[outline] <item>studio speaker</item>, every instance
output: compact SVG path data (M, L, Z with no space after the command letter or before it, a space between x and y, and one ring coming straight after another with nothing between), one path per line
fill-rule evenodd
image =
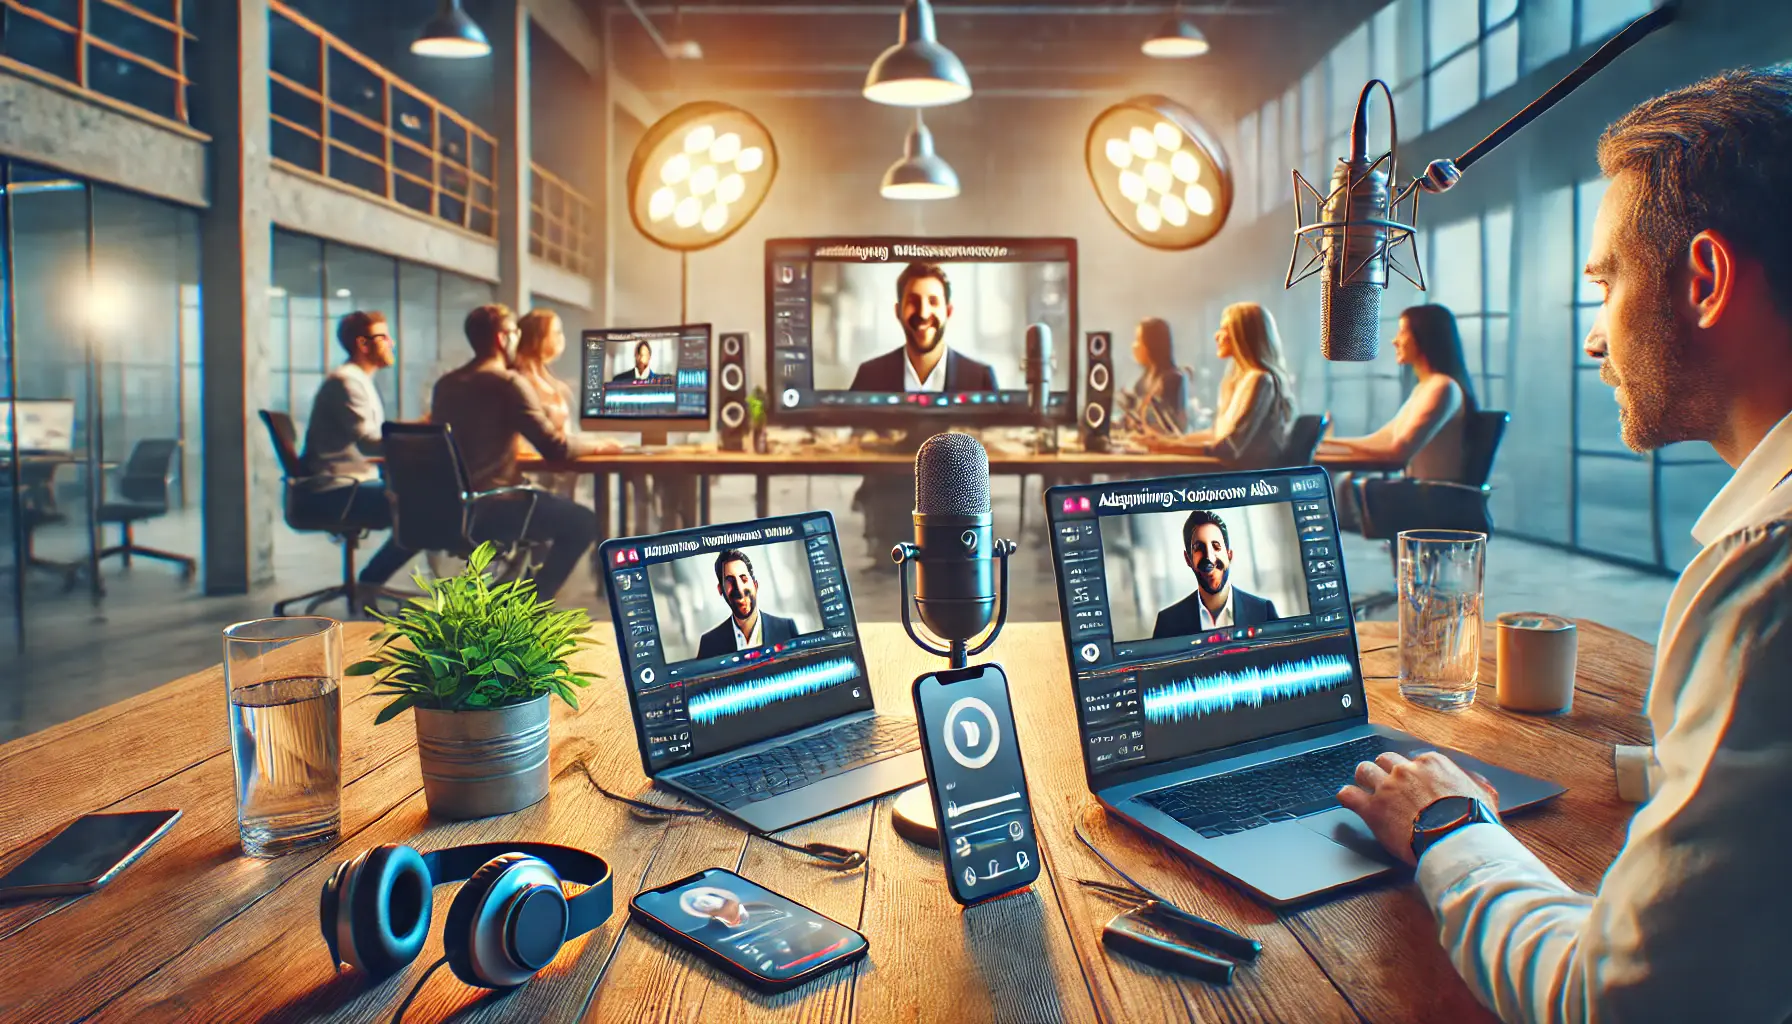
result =
M718 372L717 421L722 449L732 451L743 451L745 439L750 429L745 362L748 334L731 332L720 334Z
M1113 374L1111 344L1111 333L1104 331L1092 331L1085 334L1085 365L1084 397L1079 424L1079 433L1084 450L1094 452L1108 451L1109 428L1113 398Z

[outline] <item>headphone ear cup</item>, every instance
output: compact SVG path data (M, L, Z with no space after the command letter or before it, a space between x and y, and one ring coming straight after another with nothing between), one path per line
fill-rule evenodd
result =
M366 852L364 862L349 872L345 890L337 897L348 901L350 932L359 968L380 978L394 973L415 959L426 942L433 909L433 883L421 855L409 846L386 844Z
M338 947L338 919L341 903L341 888L354 861L344 861L336 868L331 877L323 886L320 894L319 923L321 933L331 956L332 968L342 964L342 952Z
M496 880L510 867L533 858L521 853L506 853L487 861L463 885L451 904L444 927L443 940L444 951L452 971L464 982L470 985L487 988L506 987L480 975L473 961L472 948L472 929L479 911Z

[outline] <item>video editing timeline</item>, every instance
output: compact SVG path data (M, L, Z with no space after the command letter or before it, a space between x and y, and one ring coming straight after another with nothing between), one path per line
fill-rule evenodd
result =
M970 287L961 271L977 263L1063 263L1068 284L1055 312L1065 319L1062 338L1053 338L1061 355L1046 406L1069 416L1077 331L1075 292L1076 248L1074 239L1022 238L960 239L814 238L768 240L767 249L768 374L778 409L897 413L949 407L960 413L987 413L993 418L1023 414L1029 405L1024 379L996 380L1001 390L949 392L860 391L816 386L816 359L826 364L838 340L817 336L816 309L829 299L817 295L814 270L816 263L879 264L937 263L955 275L955 289ZM1024 343L1025 326L1043 310L1025 310L1015 326L1017 343ZM968 328L947 331L947 344L966 345Z
M707 324L632 330L590 330L583 332L582 382L581 404L583 417L704 418L708 417L710 328ZM645 374L637 371L636 353L643 342L649 346L650 362Z
M941 828L957 893L968 902L1027 884L1038 869L1039 857L1005 679L993 666L980 674L944 685L936 678L921 684L922 719L933 732L927 745L929 777L941 811Z
M645 738L652 770L702 757L873 706L832 520L824 515L800 515L670 533L606 545L606 566L618 635L625 638L623 659L639 730ZM667 662L648 566L693 556L709 562L721 551L736 547L752 554L758 547L800 539L821 619L821 629L784 641L710 657Z
M1326 477L1318 471L1190 477L1053 491L1048 505L1087 762L1091 773L1169 759L1360 713L1363 699ZM1167 638L1120 641L1114 640L1100 519L1110 516L1275 504L1287 506L1301 552L1310 611L1303 615ZM1181 562L1181 552L1165 552L1163 556Z

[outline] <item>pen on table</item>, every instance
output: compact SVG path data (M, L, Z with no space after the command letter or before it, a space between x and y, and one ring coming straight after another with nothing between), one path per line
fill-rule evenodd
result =
M1078 880L1082 885L1111 896L1135 901L1142 915L1150 918L1164 929L1190 941L1241 960L1254 960L1261 952L1261 942L1242 935L1216 923L1183 910L1174 904L1143 892L1090 880Z
M1206 943L1215 949L1246 960L1254 960L1261 951L1261 942L1247 937L1216 923L1183 910L1154 891L1140 884L1115 865L1084 833L1079 822L1073 825L1076 835L1108 868L1140 894L1158 903L1163 914L1174 916L1186 928L1199 930L1212 940ZM1084 881L1085 885L1100 888L1103 884Z

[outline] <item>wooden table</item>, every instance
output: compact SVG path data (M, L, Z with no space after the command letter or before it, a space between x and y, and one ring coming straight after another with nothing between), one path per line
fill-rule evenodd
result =
M964 912L948 897L939 853L912 845L891 828L887 797L791 830L783 837L869 849L866 868L835 872L710 819L647 820L598 794L580 767L614 791L673 803L643 778L607 625L589 666L603 673L578 712L556 706L551 797L517 814L458 824L427 819L409 714L376 729L365 678L345 683L343 840L267 862L239 856L222 676L215 668L0 747L0 846L10 867L47 833L85 811L179 807L186 813L169 835L108 887L85 898L0 906L0 1020L23 1021L387 1020L440 950L440 930L452 890L438 890L433 938L415 964L379 984L332 968L317 929L318 891L337 862L379 842L408 842L425 850L458 843L515 839L559 842L599 851L615 868L616 911L602 929L569 944L539 978L507 995L474 990L438 970L406 1014L406 1021L1017 1021L1370 1021L1382 1023L1489 1021L1438 948L1431 916L1409 880L1390 881L1281 915L1098 810L1086 793L1058 625L1021 623L1006 630L995 651L1010 673L1046 870L1032 892ZM1553 718L1507 714L1492 704L1493 630L1486 631L1480 702L1457 716L1416 708L1394 694L1393 626L1367 622L1361 628L1373 718L1501 764L1526 768L1567 784L1565 797L1512 821L1512 829L1573 886L1593 888L1620 845L1631 809L1616 802L1609 748L1647 736L1639 711L1652 653L1644 642L1582 622L1578 687L1572 715ZM729 867L864 931L871 945L867 961L776 997L760 997L626 920L630 894L717 864ZM1113 880L1071 834L1078 817L1111 857L1185 906L1260 938L1266 951L1223 989L1171 976L1106 953L1099 932L1118 907L1075 883L1074 878ZM932 665L892 624L864 628L877 702L886 712L906 712L911 677ZM350 651L364 648L371 626L348 625Z

